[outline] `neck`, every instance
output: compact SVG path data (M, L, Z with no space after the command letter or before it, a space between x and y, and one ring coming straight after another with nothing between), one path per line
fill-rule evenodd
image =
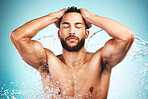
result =
M75 52L68 52L67 50L63 49L63 57L66 64L72 68L77 70L79 68L83 65L85 60L86 52L84 48L84 45L79 51Z

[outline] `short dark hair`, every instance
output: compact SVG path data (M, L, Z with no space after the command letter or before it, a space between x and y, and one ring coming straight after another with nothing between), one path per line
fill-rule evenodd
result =
M80 9L76 9L78 8L74 6L70 7L68 7L68 9L65 13L65 14L68 13L72 12L76 12L81 14ZM82 17L84 21L85 25L85 28L88 29L89 29L89 27L86 23L85 19ZM59 20L58 25L59 30L60 29L60 25L63 15Z

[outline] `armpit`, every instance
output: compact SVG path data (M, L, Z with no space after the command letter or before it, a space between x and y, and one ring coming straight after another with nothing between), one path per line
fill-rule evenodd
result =
M39 67L38 71L41 73L49 73L49 70L48 65L43 65Z

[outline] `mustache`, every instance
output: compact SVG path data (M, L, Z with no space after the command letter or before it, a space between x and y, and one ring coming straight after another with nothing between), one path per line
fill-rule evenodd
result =
M73 37L75 37L79 42L79 38L73 35L68 36L65 40L65 42L68 38Z

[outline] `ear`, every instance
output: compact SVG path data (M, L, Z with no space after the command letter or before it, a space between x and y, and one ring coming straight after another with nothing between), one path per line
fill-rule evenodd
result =
M87 39L89 35L89 30L86 30L85 33L85 39Z
M58 37L60 40L60 30L58 30Z

